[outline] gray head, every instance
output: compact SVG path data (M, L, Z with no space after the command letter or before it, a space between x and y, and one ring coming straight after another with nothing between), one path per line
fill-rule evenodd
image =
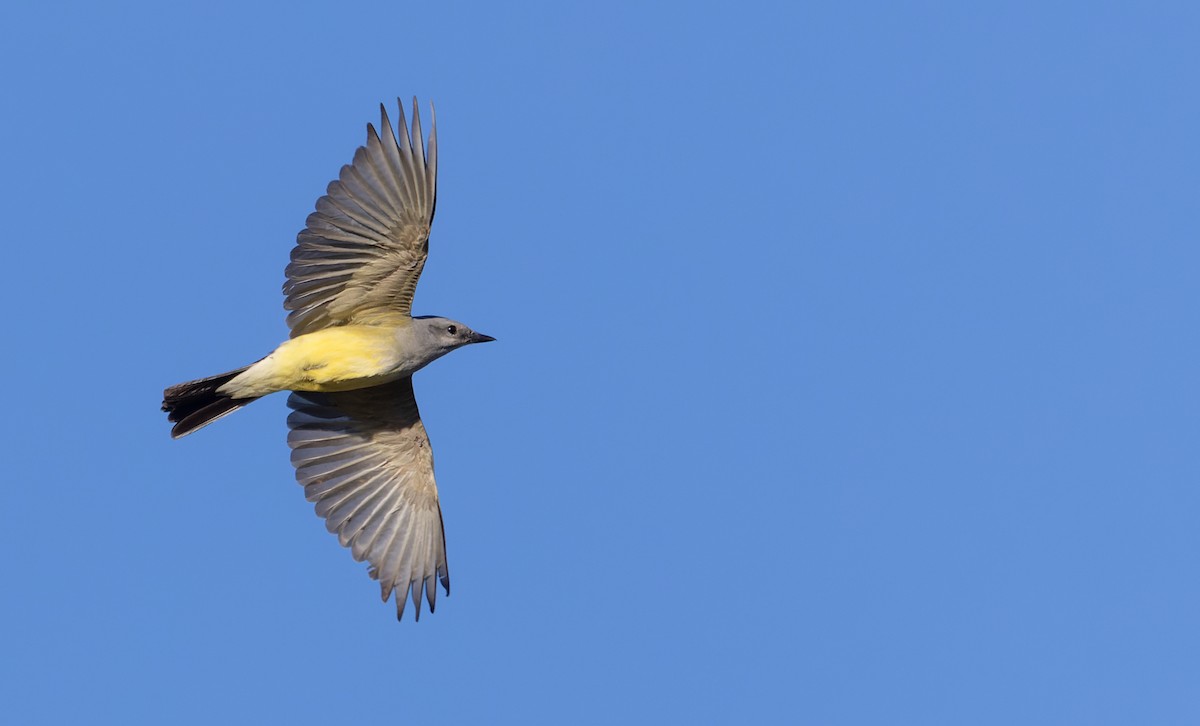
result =
M413 318L412 333L418 348L422 353L423 363L427 363L455 349L469 344L493 341L493 337L478 333L462 323L442 317L423 316Z

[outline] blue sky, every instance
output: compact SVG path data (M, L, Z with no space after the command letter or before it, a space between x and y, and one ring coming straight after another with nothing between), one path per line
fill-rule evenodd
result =
M1191 724L1200 719L1200 563L1197 354L1200 12L1186 3L619 3L253 4L7 5L1 12L4 246L5 497L0 698L11 723L413 723ZM186 440L171 441L159 404L164 386L252 362L286 337L280 287L288 252L315 200L361 142L380 101L435 99L441 137L438 215L415 312L453 316L500 341L452 354L416 376L416 391L436 454L454 590L433 615L398 624L364 571L326 532L294 482L285 441L285 397L268 398Z

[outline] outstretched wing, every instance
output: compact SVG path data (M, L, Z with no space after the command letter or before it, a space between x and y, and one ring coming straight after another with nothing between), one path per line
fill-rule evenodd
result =
M419 620L422 591L433 613L438 578L449 595L449 580L442 522L429 440L420 419L410 377L368 389L331 393L295 392L289 396L288 439L298 480L305 488L305 494L342 545L350 548L354 559L370 563L370 576L381 583L384 602L395 592L398 619L402 617L409 591Z
M329 327L391 314L410 315L413 295L427 256L429 235L435 209L437 156L435 115L427 155L415 97L411 136L400 106L398 134L394 133L385 110L381 104L381 136L369 123L367 144L356 151L352 164L343 166L338 179L331 182L299 235L286 270L285 301L292 337Z

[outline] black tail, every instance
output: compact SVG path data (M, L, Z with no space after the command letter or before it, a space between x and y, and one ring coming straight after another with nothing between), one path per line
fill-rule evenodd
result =
M196 430L253 402L256 398L235 399L217 392L218 388L245 370L242 368L222 374L175 385L165 390L162 410L168 413L168 421L176 423L171 432L172 438L179 438Z

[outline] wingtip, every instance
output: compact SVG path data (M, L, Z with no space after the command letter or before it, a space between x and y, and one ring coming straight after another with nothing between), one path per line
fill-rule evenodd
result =
M426 601L429 607L429 611L431 614L435 612L437 593L436 595L437 581L428 575L423 581L423 587Z
M403 596L398 591L395 593L396 611L397 622L402 622L406 604L407 604L407 598Z

